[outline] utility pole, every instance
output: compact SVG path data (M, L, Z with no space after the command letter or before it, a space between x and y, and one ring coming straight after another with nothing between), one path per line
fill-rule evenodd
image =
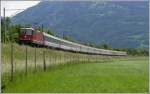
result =
M25 73L27 76L27 69L28 71L27 67L28 61L27 63L28 59L27 61L28 57L27 55L28 53L27 49L28 51L27 46L25 46Z
M10 81L13 81L13 74L14 70L13 57L13 46L11 34L10 32L10 37L11 41L10 42L10 49L11 49L10 53L11 57L10 58L11 70L11 74L9 75L11 75L10 79L11 77Z
M4 31L3 34L1 36L3 36L1 37L2 38L2 42L5 43L7 39L6 39L6 33L7 31L6 30L9 30L7 29L8 27L6 25L8 24L6 23L6 12L9 12L9 11L15 11L18 10L19 11L19 10L25 10L25 9L6 9L5 7L3 8L3 22L4 22L4 27L3 28L4 28ZM9 32L9 31L8 32ZM2 37L3 37L3 38Z
M36 47L34 47L35 51L35 73L36 71Z
M43 27L44 29L43 23L42 25L42 32L44 32Z
M45 72L46 70L46 66L45 53L45 48L43 51L43 68Z
M2 37L3 35L3 41L5 44L5 38L6 28L6 24L5 11L6 11L4 7L3 12L4 16L3 20L4 24L4 31Z

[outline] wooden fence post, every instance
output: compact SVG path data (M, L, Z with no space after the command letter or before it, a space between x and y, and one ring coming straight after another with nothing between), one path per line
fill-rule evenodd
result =
M43 51L43 68L45 72L46 70L46 66L45 55L45 51Z
M27 61L28 57L27 59L28 55L27 57L28 52L27 49L28 51L27 46L25 46L25 54L26 52L25 59L25 73L27 76L27 71L28 67L27 69L27 64L28 62Z
M10 44L11 46L11 52L10 50L11 59L10 57L11 63L11 72L10 77L10 81L14 81L13 80L14 73L13 75L14 71L13 58L13 47L12 40Z
M3 37L3 41L5 44L6 34L6 19L5 15L6 11L5 13L6 9L4 7L3 12L4 16L3 14L4 18L3 16L4 20L4 28Z
M89 55L87 55L87 59L88 63L90 60L89 59Z
M62 54L60 54L60 56L59 60L60 58L59 63L63 62L62 61Z
M35 48L35 73L36 71L36 46Z
M58 55L54 56L54 61L53 59L54 64L56 64L56 60L57 56Z

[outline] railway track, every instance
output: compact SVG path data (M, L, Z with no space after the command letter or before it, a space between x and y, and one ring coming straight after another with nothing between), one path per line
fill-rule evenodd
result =
M43 46L56 48L68 51L78 52L82 53L93 54L102 55L117 56L126 56L127 54L126 52L120 51L109 50L101 49L96 48L84 45L77 43L76 43L62 39L48 34L43 32L41 32L32 28L21 28L20 30L20 34L18 38L20 42L27 42L31 44L39 45Z

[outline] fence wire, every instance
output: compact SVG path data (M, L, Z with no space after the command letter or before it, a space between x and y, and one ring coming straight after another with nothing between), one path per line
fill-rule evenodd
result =
M61 65L59 64L65 65L63 64L77 63L84 62L82 63L91 62L103 62L111 60L113 60L111 56L90 55L88 54L68 52L46 48L37 47L32 47L28 45L19 45L15 43L11 44L14 46L12 47L11 48L9 44L4 44L3 42L2 47L2 75L5 75L5 80L11 79L11 80L15 79L15 75L20 72L20 76L28 75L28 73L34 72L34 73L38 71L45 71L50 67L56 65ZM116 58L114 57L113 56L114 60L118 60Z

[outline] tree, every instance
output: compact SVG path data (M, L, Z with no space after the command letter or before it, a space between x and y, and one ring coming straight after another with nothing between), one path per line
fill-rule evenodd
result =
M11 31L12 41L17 41L18 39L20 28L23 27L19 24L15 24L17 25L12 25L11 27Z
M53 32L49 30L45 30L45 32L51 35L55 36L56 34Z
M104 49L111 49L111 47L110 46L106 44L103 44L99 46L99 48Z
M40 32L44 32L54 36L56 36L56 34L49 29L45 28L41 26L40 26L36 29L40 31Z
M11 22L11 21L9 17L5 17L7 18L1 18L1 28L2 26L1 30L2 38L1 37L2 41L3 42L7 42L9 37L9 32L11 29L10 30Z
M96 47L96 44L94 43L84 43L84 45L92 47Z
M71 41L72 40L71 37L65 35L64 34L63 39Z

